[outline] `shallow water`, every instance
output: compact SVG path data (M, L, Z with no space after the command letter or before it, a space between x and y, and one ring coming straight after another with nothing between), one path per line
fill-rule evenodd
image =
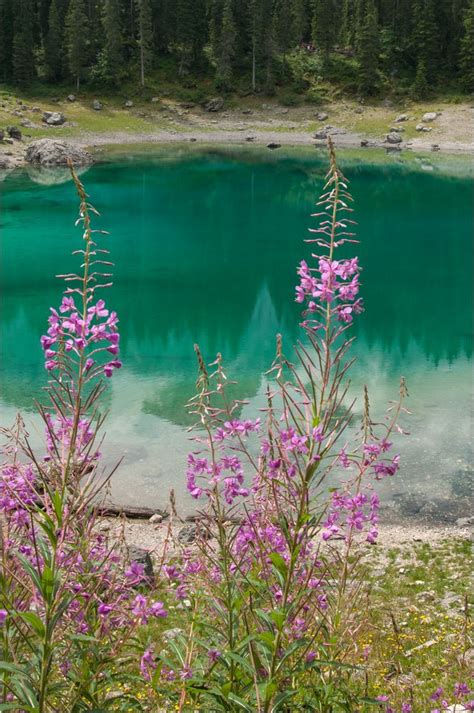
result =
M184 488L184 462L189 448L185 402L192 395L196 372L193 344L197 342L210 362L221 351L230 375L239 379L239 396L250 401L243 412L252 413L263 403L264 372L273 358L275 334L281 331L289 348L298 335L298 309L293 300L296 264L310 253L304 240L314 202L321 188L325 167L325 156L299 153L295 156L216 150L198 154L174 150L97 164L83 175L91 199L101 212L100 226L112 232L108 241L116 264L115 283L106 300L120 315L124 368L111 381L106 401L110 410L104 454L110 463L123 456L125 461L114 477L114 500L136 504L162 504L171 486L185 507L191 507ZM455 510L456 498L469 493L470 444L472 421L472 273L470 267L473 222L472 181L417 162L366 164L341 154L355 199L360 243L356 248L364 268L362 289L366 311L357 321L352 390L356 396L367 382L374 412L382 414L386 401L397 396L400 374L408 378L411 435L396 443L402 457L401 475L383 487L386 501L449 498ZM48 307L59 303L61 286L54 276L75 266L69 252L78 245L80 234L73 226L77 206L71 182L49 185L34 183L26 172L17 172L0 184L1 289L0 340L0 423L9 425L20 408L35 435L32 403L46 381L38 338L45 330Z

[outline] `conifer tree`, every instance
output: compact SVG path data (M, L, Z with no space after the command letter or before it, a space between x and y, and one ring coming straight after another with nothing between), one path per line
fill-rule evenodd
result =
M306 1L304 0L291 0L292 20L293 31L295 36L295 41L300 44L303 40L307 39L309 22L309 14Z
M153 56L153 35L152 14L150 0L137 0L138 20L138 39L139 49L140 77L141 85L145 86L146 75L152 66Z
M35 67L33 50L34 42L33 36L34 20L34 8L32 0L15 0L14 7L14 25L13 48L13 77L15 81L21 84L29 81L35 76Z
M13 56L13 40L14 34L13 11L13 0L0 0L0 79L3 81L11 81L13 74L13 66L12 62Z
M291 0L276 0L273 12L273 36L276 50L284 55L296 45L295 19Z
M176 36L180 61L179 66L179 74L182 75L192 68L198 69L202 66L203 50L208 38L208 30L206 18L206 0L176 0Z
M107 78L113 83L117 83L122 66L123 60L122 52L123 46L123 41L121 23L121 5L120 0L104 0L102 21L104 32L104 44L103 49Z
M424 59L419 59L418 61L415 79L411 88L411 92L412 96L416 99L423 99L427 97L429 92L429 87L427 77L427 71L426 64Z
M84 0L70 0L69 6L66 17L66 41L68 65L70 73L76 80L77 89L79 89L81 80L88 65L89 55L88 51L89 47L88 33L89 25Z
M314 7L314 11L312 23L312 36L313 42L317 48L321 50L327 58L333 48L337 37L337 10L335 0L315 0Z
M379 31L376 10L374 0L366 0L364 16L362 20L358 35L358 51L357 56L359 63L359 90L364 94L374 94L377 88L379 77L378 78L379 55Z
M44 44L45 62L48 79L56 81L62 78L63 74L63 54L64 34L63 30L64 24L64 18L61 11L62 7L62 0L52 0L50 5L47 32Z
M463 87L470 92L474 91L474 0L471 0L466 11L463 24L464 28L464 34L461 41L460 56L461 80Z
M433 0L416 0L413 7L413 28L412 41L415 54L417 58L417 72L424 67L428 84L432 83L436 73L436 67L438 55L438 47L439 33L435 18L435 9Z
M232 84L233 64L236 48L236 28L233 11L233 4L232 0L224 0L222 11L221 26L218 40L216 39L216 47L217 51L216 62L216 86L221 89L225 90L229 90Z

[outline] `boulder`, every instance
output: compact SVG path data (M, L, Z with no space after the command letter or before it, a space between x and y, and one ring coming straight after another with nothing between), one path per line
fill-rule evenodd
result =
M253 113L253 111L251 109L247 108L242 110L242 114L247 115L249 115Z
M419 132L428 132L432 131L432 127L429 127L422 124L417 124L415 128L416 131Z
M102 104L99 100L95 99L92 104L92 108L96 111L98 111L102 110L103 106Z
M429 122L433 121L437 118L438 114L437 112L426 112L422 117L422 121L425 122Z
M395 119L395 123L399 123L407 121L409 118L407 114L399 114Z
M54 112L44 111L42 120L48 125L53 126L58 126L64 124L67 118L60 112Z
M393 132L393 131L386 135L386 142L394 145L399 144L402 142L402 138L400 134L397 132Z
M33 164L37 164L45 166L56 166L67 165L69 159L73 165L86 165L93 162L92 156L87 152L81 148L65 141L45 138L34 141L28 145L26 153L26 161Z
M268 148L272 150L277 149L281 147L281 144L273 142L271 142L267 144L267 148Z
M315 131L314 137L315 139L320 140L324 140L327 138L328 134L327 130L323 129L316 132Z
M159 97L152 97L151 100L152 103L158 103L160 101Z
M38 124L36 124L28 119L25 119L20 122L22 127L32 129L40 128Z
M358 114L362 114L364 113L364 109L362 107L359 107L355 108L354 112Z
M70 169L66 166L45 166L38 164L27 164L26 168L29 178L35 183L46 186L59 185L66 183L72 180ZM78 175L80 175L88 170L89 166L77 166L75 170ZM102 524L100 530L105 530L106 525Z
M128 100L124 103L124 107L126 108L130 108L134 106L134 104L132 100Z
M71 94L67 96L67 100L72 103L76 101L76 96L73 94Z
M17 141L21 141L22 137L22 133L20 129L16 126L10 126L12 127L7 127L7 131L10 138L15 140Z
M215 97L206 102L204 106L204 109L209 112L216 112L221 111L224 107L224 99L221 97Z
M135 562L144 566L144 575L151 583L154 579L154 574L153 563L150 555L148 551L142 548L132 545L128 549L128 556L131 563Z
M5 133L3 129L0 129L0 142L4 142L3 141L5 137Z
M319 112L316 116L317 120L320 121L324 121L328 119L328 114L324 112Z

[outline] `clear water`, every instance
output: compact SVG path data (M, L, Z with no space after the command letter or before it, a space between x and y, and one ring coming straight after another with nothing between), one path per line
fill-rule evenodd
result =
M107 301L120 313L124 367L109 384L106 460L125 459L114 478L113 499L134 504L163 504L172 486L186 509L191 506L184 489L184 462L189 448L185 402L192 395L196 372L193 345L196 341L210 362L219 350L223 355L230 375L239 379L239 397L249 400L244 412L254 412L263 401L264 373L274 354L274 335L281 331L288 346L297 338L298 307L293 302L296 263L310 252L303 242L325 170L324 155L237 152L221 150L193 153L174 150L98 163L83 176L88 191L103 216L98 224L111 232L110 245L116 265L115 282ZM381 413L387 400L397 395L400 374L408 378L411 435L398 444L403 464L400 476L386 487L385 498L435 494L453 500L466 486L472 423L472 301L470 260L473 222L472 179L449 174L429 165L388 158L385 163L365 164L342 153L340 158L353 187L361 244L356 248L362 262L365 312L357 321L352 391L357 395L367 382L374 410ZM45 382L38 336L44 331L49 306L58 304L62 285L53 276L74 266L70 253L81 238L74 226L76 201L71 182L44 185L62 179L55 171L44 177L17 171L0 184L1 289L0 340L0 423L9 425L20 408L35 438L33 403Z

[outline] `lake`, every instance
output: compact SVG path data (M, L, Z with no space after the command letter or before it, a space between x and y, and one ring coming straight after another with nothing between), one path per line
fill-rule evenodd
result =
M113 499L121 503L163 505L172 487L185 510L193 506L185 492L184 464L189 447L185 403L192 394L197 371L192 344L198 343L209 362L221 351L231 378L239 378L238 396L249 400L243 414L253 414L264 403L265 373L273 357L276 332L282 332L288 350L298 335L298 307L294 302L295 266L311 252L304 242L326 169L325 153L308 149L286 153L229 149L189 150L152 148L127 157L119 154L90 168L82 176L91 199L102 215L97 225L111 232L108 242L116 266L114 283L106 302L118 311L121 322L123 369L112 378L103 408L110 409L104 453L107 462L125 458L114 478ZM433 157L401 159L397 154L370 163L359 154L341 153L340 162L352 184L357 219L365 312L357 318L351 393L358 396L367 382L374 414L382 414L388 400L397 396L400 375L408 378L411 435L396 442L403 461L399 476L381 487L386 503L410 514L437 514L430 501L441 501L440 512L458 512L457 503L469 496L472 473L472 246L473 224L472 177L452 161L447 168ZM54 184L56 173L18 171L0 183L1 293L0 334L0 423L10 426L19 408L35 438L33 399L39 397L46 380L39 339L45 328L49 307L58 305L62 286L53 276L75 267L70 252L80 244L80 230L73 227L78 206L71 181Z

